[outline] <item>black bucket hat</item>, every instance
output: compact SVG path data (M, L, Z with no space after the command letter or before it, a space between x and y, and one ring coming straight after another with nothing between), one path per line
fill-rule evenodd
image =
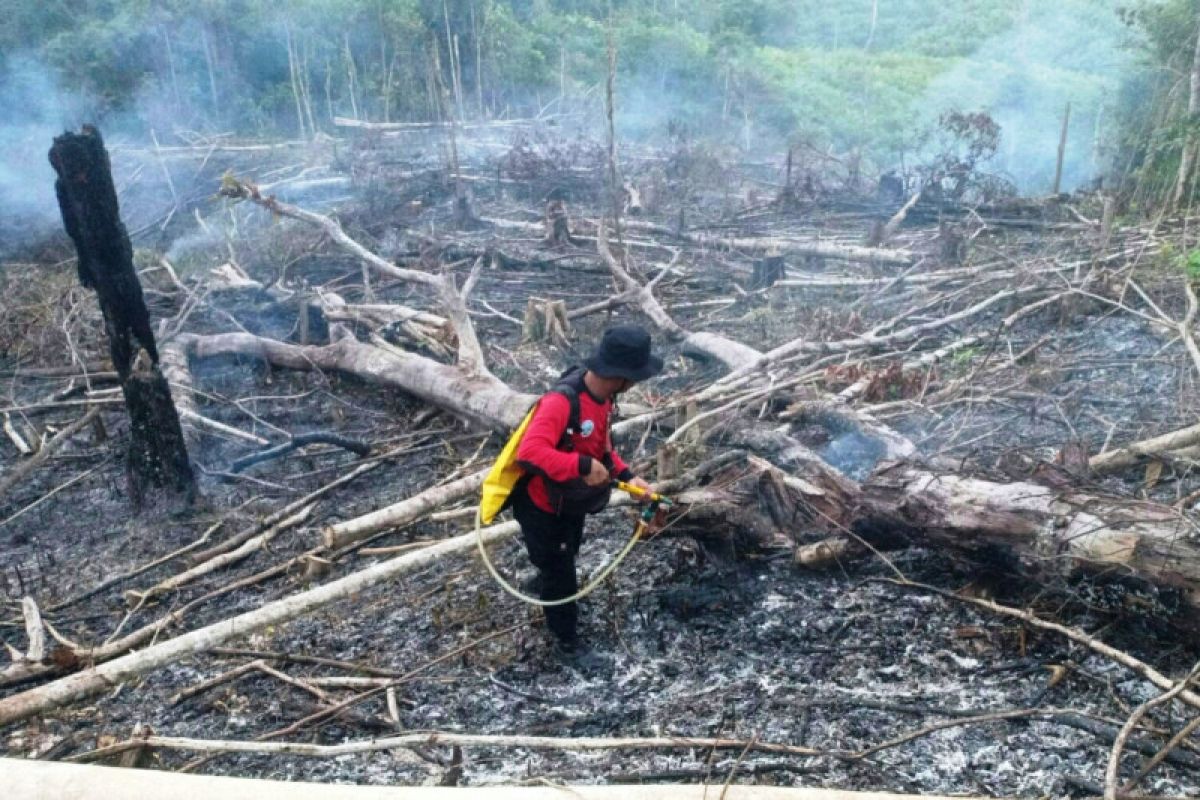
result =
M593 355L584 360L584 365L595 374L608 378L623 378L634 381L642 381L660 373L663 367L663 360L651 354L651 338L645 330L637 326L616 326L605 331L598 347Z

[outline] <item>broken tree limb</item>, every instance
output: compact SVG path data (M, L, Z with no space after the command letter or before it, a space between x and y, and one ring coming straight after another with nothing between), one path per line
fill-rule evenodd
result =
M1124 447L1101 453L1091 457L1088 464L1090 470L1097 473L1111 472L1138 464L1145 458L1191 447L1200 444L1200 424L1192 426L1129 444Z
M41 662L45 656L45 630L42 622L41 615L36 602L32 597L27 596L22 599L22 609L29 646L25 655L25 660L35 663Z
M917 190L909 199L889 220L883 228L879 243L880 245L884 244L893 237L905 220L909 212L916 204L920 199L922 192Z
M731 369L737 369L761 357L757 350L717 334L689 332L676 323L653 295L654 281L644 286L633 278L611 251L608 245L606 225L601 221L597 236L597 247L599 253L617 282L624 290L621 296L629 298L629 302L635 303L659 330L670 338L680 341L685 353L719 361Z
M161 800L165 797L186 800L217 798L224 800L416 800L563 800L564 796L584 800L700 800L720 794L722 800L919 800L951 800L933 795L905 795L882 792L860 792L832 789L731 785L717 794L707 784L639 785L502 786L454 788L447 787L353 786L184 774L146 769L138 770L47 761L0 759L0 767L6 778L7 800L90 800L97 797L118 797L124 800Z
M451 482L422 491L402 501L367 514L326 527L323 532L324 544L330 548L340 548L358 541L380 531L409 524L437 507L478 493L489 469L485 469Z
M688 356L714 359L724 364L732 370L753 361L762 354L753 348L720 335L706 332L690 332L681 343L682 352Z
M431 288L447 314L458 340L458 364L467 375L490 377L481 347L469 317L464 295L455 286L452 273L447 272L440 275L399 267L375 254L350 237L335 219L279 201L271 196L263 196L255 185L226 176L222 183L221 194L236 199L246 199L278 215L302 221L320 228L337 244L360 259L364 264L382 274Z
M1079 629L1044 619L1029 611L1004 605L989 599L970 596L907 580L881 579L894 584L932 593L957 602L973 605L1003 616L1019 620L1031 626L1056 633L1089 649L1128 669L1164 691L1176 688L1177 682L1165 675L1149 664L1104 642L1095 636ZM1200 694L1190 690L1183 690L1177 696L1180 700L1193 708L1200 708Z
M642 285L632 277L619 260L611 252L608 243L606 222L601 220L597 235L597 250L609 269L614 278L627 292L636 293L633 300L659 330L674 339L683 339L688 334L669 315L654 296L651 287Z
M3 416L4 421L3 426L4 431L18 451L23 456L27 456L33 453L34 449L28 443L17 428L13 425L9 414L5 413Z
M196 426L196 420L202 416L197 411L191 373L186 349L178 337L173 337L163 343L160 352L160 364L164 376L173 389L172 396L177 411L181 419L186 444L190 449L198 444L199 432Z
M115 684L174 662L191 654L202 652L265 627L292 619L327 604L428 566L447 554L467 551L476 546L476 533L468 533L374 565L312 589L265 604L257 609L212 624L29 690L0 700L0 726L46 712L69 702L106 691ZM514 521L482 529L484 542L491 543L513 535L519 529Z
M937 319L915 324L884 334L870 333L841 340L823 342L797 338L760 355L755 361L742 366L723 378L718 384L725 384L736 381L784 358L795 355L824 355L882 348L910 341L924 334L956 323L980 314L993 306L1020 296L1041 291L1037 286L1001 290L968 307Z
M1104 800L1117 800L1121 754L1126 743L1142 718L1154 707L1167 703L1188 687L1200 671L1200 663L1197 663L1188 674L1171 689L1159 696L1143 702L1129 717L1119 732L1112 747L1105 773L1105 787Z
M969 281L975 284L986 282L1007 281L1032 275L1053 275L1073 269L1073 265L1057 263L1033 268L1025 267L1018 269L997 269L994 262L975 266L922 272L907 271L892 277L868 277L840 274L812 274L778 280L774 283L774 287L807 288L831 288L886 289L902 286L934 284L951 284Z
M263 519L214 546L191 556L191 563L198 564L228 551L244 543L265 529L275 524L334 490L348 484L361 475L377 468L385 462L378 460L359 465L355 469L320 488L282 507Z
M640 737L565 737L473 734L448 732L410 734L330 745L295 742L268 742L236 740L214 740L161 736L136 737L87 754L86 762L108 757L139 747L157 747L165 749L217 753L234 752L291 755L313 758L326 758L396 749L442 745L453 745L463 747L494 747L569 751L622 750L663 750L705 748L745 750L749 744L756 751L799 756L821 755L827 752L812 748L758 740L752 743L746 740L680 736ZM253 668L259 669L262 662L253 662Z
M315 507L315 502L300 509L292 515L270 526L260 534L248 540L237 548L213 557L156 584L143 592L131 591L126 595L140 603L173 590L191 581L250 556L258 550L263 548L280 533L306 521Z
M99 412L99 408L94 406L83 416L60 431L52 438L43 444L35 454L27 459L18 463L0 478L0 502L5 496L15 486L62 447L66 442L91 422Z

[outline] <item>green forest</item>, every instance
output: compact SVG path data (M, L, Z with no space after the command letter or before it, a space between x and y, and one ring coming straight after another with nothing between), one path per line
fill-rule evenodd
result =
M85 118L143 133L148 129L310 137L331 129L335 116L381 121L528 117L601 107L610 41L617 54L618 131L622 136L654 141L682 132L712 137L752 152L787 141L830 152L862 154L877 171L901 165L935 144L938 117L948 111L987 112L1002 126L1002 142L992 165L1028 192L1047 191L1064 110L1071 104L1070 144L1064 185L1070 188L1103 174L1161 193L1176 170L1188 129L1188 77L1195 37L1196 3L1189 0L972 0L939 4L916 0L693 0L300 0L284 4L247 0L64 0L43 3L1 0L0 90L8 108L19 107L45 125L73 124Z

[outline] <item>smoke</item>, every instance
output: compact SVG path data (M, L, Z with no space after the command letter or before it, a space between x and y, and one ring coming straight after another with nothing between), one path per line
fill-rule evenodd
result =
M43 227L58 222L58 210L53 187L55 175L46 157L53 139L65 129L77 126L87 105L82 99L63 91L53 78L50 70L28 56L17 56L9 59L0 77L0 108L6 109L6 118L0 127L0 213L8 217L8 225L15 229Z
M939 75L927 87L914 110L924 125L933 125L940 114L948 110L987 111L1001 127L1000 150L985 168L1010 176L1023 194L1047 193L1052 186L1062 125L1068 102L1072 106L1060 189L1067 192L1102 174L1108 166L1104 145L1106 120L1116 121L1112 104L1123 75L1133 62L1125 43L1129 34L1116 15L1116 1L1065 0L1061 2L1030 4L1009 30L992 38L951 69Z

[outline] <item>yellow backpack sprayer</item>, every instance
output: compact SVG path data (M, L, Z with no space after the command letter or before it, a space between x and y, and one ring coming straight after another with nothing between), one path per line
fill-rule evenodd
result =
M670 509L674 504L669 498L622 481L613 481L611 486L645 502L631 537L610 563L601 570L595 578L573 595L565 598L549 601L529 596L510 584L501 576L488 555L482 534L485 510L482 503L477 513L475 526L477 545L485 567L500 586L509 594L527 603L543 607L562 605L574 602L590 594L619 566L649 529L659 511ZM486 479L484 500L488 499ZM499 460L497 466L503 466Z

